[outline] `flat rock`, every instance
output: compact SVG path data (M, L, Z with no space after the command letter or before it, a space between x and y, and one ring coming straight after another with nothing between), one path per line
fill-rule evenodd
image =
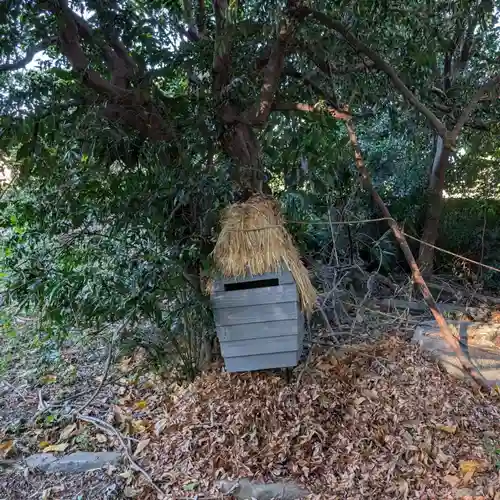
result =
M60 457L60 458L48 453L36 454L25 459L25 462L28 467L37 469L49 473L79 473L102 468L106 465L111 464L117 464L120 460L122 454L115 452L86 452L80 451L71 454Z
M287 500L298 500L307 496L308 492L299 486L293 483L255 483L245 478L235 481L218 481L218 487L224 495L230 494L235 498L239 500L248 500L252 499L259 500L272 500L276 499Z
M58 460L56 456L50 453L39 453L30 456L25 459L25 464L30 468L37 469L43 471L47 471L50 465Z
M448 321L449 325L457 331L464 354L469 358L472 363L487 380L493 384L500 384L500 350L497 346L500 325L484 324L461 321ZM413 339L421 348L435 357L444 369L457 378L463 378L467 376L463 370L460 362L451 348L443 338L435 321L423 323L416 327Z

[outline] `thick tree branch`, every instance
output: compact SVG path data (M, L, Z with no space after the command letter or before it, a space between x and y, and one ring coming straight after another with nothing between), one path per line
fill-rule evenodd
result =
M111 96L124 95L125 90L111 83L94 70L90 68L90 62L82 48L80 42L79 26L72 12L67 5L65 0L53 1L47 3L49 9L55 16L59 27L61 47L61 51L67 58L75 71L81 75L85 83L91 88L101 93ZM82 29L82 25L80 25L80 30Z
M66 0L49 0L44 5L54 16L58 24L61 53L66 56L74 71L80 74L84 83L90 88L96 91L101 98L105 97L107 102L104 110L104 116L112 121L120 123L138 132L142 137L157 141L175 141L176 137L175 130L165 118L165 110L153 102L149 94L140 91L126 88L130 74L126 65L108 43L101 45L105 59L113 73L112 83L90 67L90 61L81 45L82 37L94 44L93 32L89 25L69 8Z
M127 49L123 43L119 38L115 25L116 13L111 9L117 7L116 2L103 2L103 0L91 1L93 2L89 5L95 9L102 26L102 31L109 46L105 48L107 49L111 48L114 53L110 56L114 58L118 57L127 68L131 76L138 71L138 66L134 60L130 55ZM75 18L80 25L85 25L87 30L92 34L92 30L83 18L74 13Z
M250 117L253 125L262 125L267 121L274 99L284 67L285 57L287 45L296 27L296 21L292 19L283 22L280 27L280 31L277 39L271 51L268 62L265 68L258 106L256 110L247 114L255 114Z
M359 52L366 55L375 63L376 67L388 75L396 89L416 108L419 112L423 114L440 135L444 136L446 132L446 127L433 112L418 99L404 83L393 67L388 63L376 52L362 42L356 37L340 22L320 12L307 8L302 8L314 19L319 23L337 32L354 48Z
M24 68L31 62L38 53L46 49L49 45L57 40L56 38L52 38L44 41L39 44L29 47L28 48L24 57L16 61L9 63L0 64L0 72L12 71Z
M452 140L456 140L462 129L467 122L474 111L476 107L481 100L489 91L493 90L496 86L500 85L500 74L495 76L488 81L478 89L467 106L465 107L451 132L450 137Z
M349 113L332 107L326 107L316 106L308 104L291 102L285 102L277 101L272 104L272 111L290 111L313 112L327 112L331 116L336 119L343 120L349 120L354 117Z
M229 84L231 65L231 56L232 38L229 34L228 27L231 25L229 5L227 0L214 0L213 3L215 14L216 27L214 57L212 69L214 74L213 83L213 92L217 100L220 99L222 93L225 87Z
M305 44L301 44L300 48L306 55L316 66L321 72L330 77L332 77L336 75L343 76L350 74L374 69L375 63L366 56L362 62L343 66L338 66L328 60L320 58L315 50Z

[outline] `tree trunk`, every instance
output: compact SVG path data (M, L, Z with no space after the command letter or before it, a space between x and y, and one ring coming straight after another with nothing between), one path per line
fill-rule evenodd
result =
M368 171L365 166L355 131L350 121L346 121L346 127L348 132L349 138L354 150L356 166L360 174L360 179L362 184L370 193L375 204L387 221L410 267L414 283L418 285L420 289L424 300L431 311L439 327L444 339L453 350L464 369L481 388L487 391L492 390L488 382L472 363L465 354L459 342L455 337L442 314L439 310L435 301L411 251L404 234L400 229L398 225L391 215L386 205L374 187Z
M429 245L435 245L438 237L439 225L443 207L443 196L445 173L448 167L451 153L451 148L439 137L436 149L436 155L430 176L430 180L427 195L427 209L426 214L419 252L418 265L424 277L432 276L434 259L434 247Z
M263 174L260 145L254 131L250 125L240 122L236 122L231 125L222 138L222 145L224 150L231 159L233 164L231 172L231 177L235 185L236 190L240 192L244 199L254 193L261 193L263 189Z

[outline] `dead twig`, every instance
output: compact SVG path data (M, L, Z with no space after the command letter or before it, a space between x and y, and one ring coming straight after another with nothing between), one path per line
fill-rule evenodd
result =
M1 382L8 387L14 392L18 395L25 401L27 401L26 397L14 386L7 381L5 380Z
M142 474L159 495L166 496L162 489L158 486L147 472L133 459L129 449L122 435L113 426L98 418L79 414L77 414L76 418L82 421L90 423L104 431L115 436L118 440L123 449L132 469Z
M130 320L131 316L125 319L125 320L120 327L111 337L111 339L108 345L108 353L103 374L103 375L99 384L88 400L79 408L72 410L71 414L78 414L83 412L93 401L97 396L103 387L106 381L109 371L111 365L111 361L113 356L113 352L115 343L126 326Z

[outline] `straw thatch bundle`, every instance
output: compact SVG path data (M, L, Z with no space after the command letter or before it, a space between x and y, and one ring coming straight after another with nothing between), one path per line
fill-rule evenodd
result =
M303 312L310 314L314 308L317 294L310 280L308 272L302 263L290 235L284 227L284 221L278 205L275 200L260 195L251 197L247 202L233 204L224 211L221 222L221 230L213 254L217 270L226 277L232 277L262 274L266 272L276 272L284 267L290 270L295 280L299 293Z

